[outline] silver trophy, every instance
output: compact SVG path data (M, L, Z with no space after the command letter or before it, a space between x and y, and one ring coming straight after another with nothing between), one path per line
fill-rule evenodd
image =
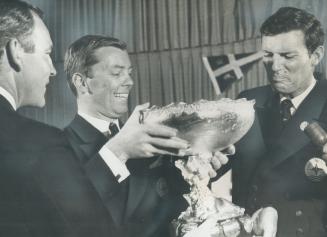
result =
M199 176L197 172L200 169L211 168L210 163L213 152L222 150L235 143L245 135L252 125L254 120L254 101L249 101L245 99L233 100L225 98L216 101L201 100L192 104L180 103L176 103L163 107L155 107L142 111L140 117L140 123L161 123L177 129L179 137L189 142L194 155L185 160L178 160L174 163L181 171L184 178L191 186L191 193L184 195L190 206L184 211L175 222L177 236L204 236L231 237L238 236L242 230L249 233L251 232L254 224L251 217L244 215L245 210L224 199L215 197L208 187L209 177L205 178ZM211 225L210 230L204 227L206 233L200 231L202 227L208 219L215 221L214 225Z

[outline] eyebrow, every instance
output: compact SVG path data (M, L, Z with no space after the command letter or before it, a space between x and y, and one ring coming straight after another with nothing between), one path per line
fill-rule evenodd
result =
M298 54L298 52L296 51L289 51L285 52L277 52L278 54L283 55L294 54ZM273 54L273 52L268 50L263 50L265 54L266 53Z
M294 55L292 54L296 55L298 53L296 52L287 52L283 53L279 53L282 55Z
M113 69L114 68L122 69L126 67L119 65L118 65L113 65Z
M112 66L114 67L112 68L117 69L124 69L125 67L126 66L122 66L117 64ZM133 66L129 66L128 69L133 69Z

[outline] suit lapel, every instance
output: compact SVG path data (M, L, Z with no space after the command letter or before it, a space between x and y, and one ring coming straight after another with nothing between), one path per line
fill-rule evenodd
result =
M14 111L12 112L16 111L14 109L10 104L4 97L0 95L0 107L4 107L3 108L9 111Z
M271 164L273 167L279 164L301 149L301 148L311 141L309 139L300 128L300 124L304 121L310 122L313 120L318 120L326 102L326 95L325 95L327 88L325 83L318 82L314 88L301 104L295 114L291 118L288 122L285 127L282 131L280 137L276 141L276 143L273 147L272 152L270 155Z
M140 202L142 201L143 197L148 185L148 179L146 174L144 174L139 176L137 175L131 175L129 178L129 188L127 204L126 213L125 217L127 218L131 217Z
M132 175L130 175L124 183L118 184L116 180L115 183L110 182L116 179L110 176L109 174L107 165L103 162L99 162L95 160L87 163L87 161L105 144L106 140L105 136L80 116L76 115L69 127L78 138L79 142L79 147L83 152L83 160L87 165L87 172L93 181L93 183L104 201L106 207L111 213L113 218L117 224L120 224L122 220L121 216L122 216L123 209L119 208L118 203L123 202L121 195L125 186L122 185L128 185L127 204L125 210L125 219L131 216L143 198L148 184L147 174L133 175L133 165L128 167ZM115 190L108 190L108 187L110 187ZM120 127L124 126L120 121ZM112 198L108 199L108 194ZM144 162L140 160L139 162Z
M80 153L79 157L82 162L85 163L105 144L106 140L105 136L85 120L81 117L81 116L77 115L76 116L72 122L69 127L77 138L79 146L79 147L83 152L82 156Z
M101 157L95 157L100 149L105 144L106 140L105 136L89 123L77 114L76 116L67 129L68 133L75 139L71 138L73 149L84 166L86 172L93 185L97 191L103 202L116 224L120 225L123 218L125 204L124 199L126 194L125 189L129 183L126 182L119 184L107 165Z
M269 97L263 107L257 107L256 109L258 116L260 125L262 132L263 137L266 147L269 149L275 141L276 139L280 134L282 128L279 109L279 97L277 94L271 93Z

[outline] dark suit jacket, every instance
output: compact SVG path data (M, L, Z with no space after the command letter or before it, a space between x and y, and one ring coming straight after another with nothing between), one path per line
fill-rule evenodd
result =
M186 209L187 204L182 195L188 191L188 186L182 177L179 171L169 160L164 160L157 168L148 168L155 159L140 159L127 162L127 166L131 174L123 183L119 183L98 153L101 148L106 142L105 136L81 117L77 115L71 123L65 130L68 138L75 152L88 173L89 177L115 221L116 225L125 230L128 236L168 236L168 226L172 219L177 218L182 211Z
M310 158L321 155L321 149L315 147L307 136L300 129L301 122L317 120L323 123L327 122L327 85L326 81L318 81L314 88L301 104L295 113L283 128L279 111L279 96L275 94L269 86L252 89L241 93L240 97L256 100L255 108L256 116L254 123L248 134L236 144L236 156L232 159L233 179L233 187L232 196L235 203L246 207L248 211L253 211L261 207L270 205L276 207L279 213L278 236L290 237L295 236L327 236L325 214L327 195L327 178L320 182L311 182L304 172L305 164Z
M0 97L0 236L12 237L21 236L46 237L50 236L57 237L77 237L101 236L105 237L112 236L121 236L113 226L113 222L109 214L105 209L101 200L76 159L61 131L38 122L20 116L1 95Z

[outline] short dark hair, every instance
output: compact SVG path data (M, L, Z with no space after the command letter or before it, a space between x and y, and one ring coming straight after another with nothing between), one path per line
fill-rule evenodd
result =
M21 44L23 48L26 52L34 52L35 46L34 42L29 37L32 33L34 28L34 24L33 13L42 18L43 14L41 10L25 2L18 0L0 0L0 50L1 48L0 57L3 52L3 50L6 45L11 39L16 38Z
M307 12L301 9L296 8L292 7L282 7L265 21L262 25L260 31L263 36L271 36L283 33L286 33L293 30L301 30L304 34L305 44L310 54L313 53L316 48L324 44L324 33L322 28L321 23L314 15Z
M98 60L94 54L97 49L104 47L114 47L118 48L122 50L127 50L127 46L126 43L118 39L111 37L99 35L87 35L80 38L70 45L67 51L66 50L64 65L64 69L67 75L68 82L71 89L74 94L77 95L76 89L72 81L72 76L76 73L80 73L87 76L90 67L98 62Z

